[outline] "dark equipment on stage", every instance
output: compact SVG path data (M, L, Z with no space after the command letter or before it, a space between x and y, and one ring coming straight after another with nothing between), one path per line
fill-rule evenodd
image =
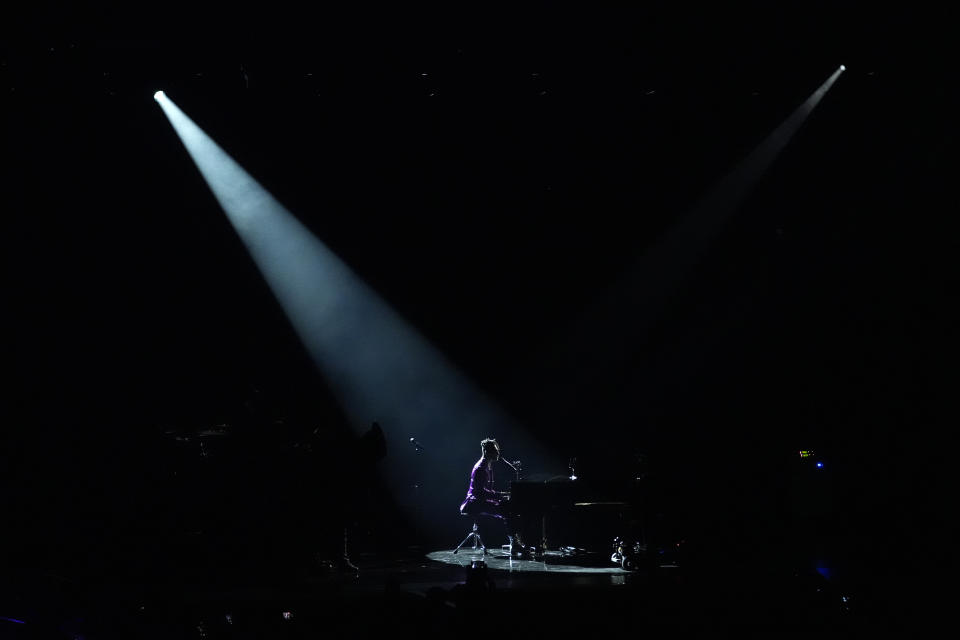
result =
M655 568L657 564L651 563L647 554L646 549L639 541L629 541L616 537L613 542L613 553L611 554L610 561L621 566L622 569L629 571L634 571L644 567L649 568Z
M486 563L483 559L476 558L472 560L470 565L467 567L465 585L467 590L472 593L485 592L489 592L495 590L495 585L490 577Z

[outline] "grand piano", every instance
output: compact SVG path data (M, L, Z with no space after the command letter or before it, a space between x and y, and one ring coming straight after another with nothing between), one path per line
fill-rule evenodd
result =
M542 480L514 480L510 485L507 508L525 544L534 544L548 550L572 548L589 552L609 553L616 537L643 542L642 501L642 484L635 479L597 478L586 480L572 476L559 476Z

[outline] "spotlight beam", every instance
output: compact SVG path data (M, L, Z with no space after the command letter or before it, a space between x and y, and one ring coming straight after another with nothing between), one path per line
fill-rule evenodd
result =
M393 310L374 291L223 150L168 97L161 95L157 100L216 199L248 251L320 372L333 388L358 434L376 420L384 427L388 453L384 471L389 476L388 485L398 490L397 501L423 517L423 525L438 529L437 509L459 530L463 525L453 517L465 491L470 467L477 457L480 439L495 435L537 469L553 457L499 408ZM411 435L424 444L415 450L407 444ZM429 489L419 493L410 489L418 483Z
M841 65L799 106L746 157L704 195L676 225L664 233L658 241L605 290L598 300L575 317L557 339L540 351L531 365L537 372L523 371L527 378L545 380L538 392L544 395L539 404L559 417L572 415L573 406L585 403L608 407L617 401L637 405L636 391L629 391L630 397L611 399L611 377L619 379L633 365L638 349L646 343L655 324L669 307L672 294L692 271L717 235L741 205L845 69Z

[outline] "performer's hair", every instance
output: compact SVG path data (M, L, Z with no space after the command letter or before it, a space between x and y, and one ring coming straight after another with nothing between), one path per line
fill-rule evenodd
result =
M496 439L490 438L486 438L481 441L481 448L483 453L485 454L489 451L499 450L499 446Z

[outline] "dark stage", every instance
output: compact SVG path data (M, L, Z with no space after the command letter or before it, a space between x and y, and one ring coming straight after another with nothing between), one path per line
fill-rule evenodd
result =
M759 638L894 629L909 635L950 610L938 583L955 560L948 437L953 428L957 198L953 183L957 104L951 11L838 3L636 3L567 7L540 3L316 7L312 10L200 6L25 3L0 21L0 92L2 96L3 384L0 448L0 638L270 638L407 632L505 636L739 631ZM493 509L506 520L479 519L479 531L491 554L455 549L473 527L462 506ZM503 557L511 535L530 546L532 558Z

